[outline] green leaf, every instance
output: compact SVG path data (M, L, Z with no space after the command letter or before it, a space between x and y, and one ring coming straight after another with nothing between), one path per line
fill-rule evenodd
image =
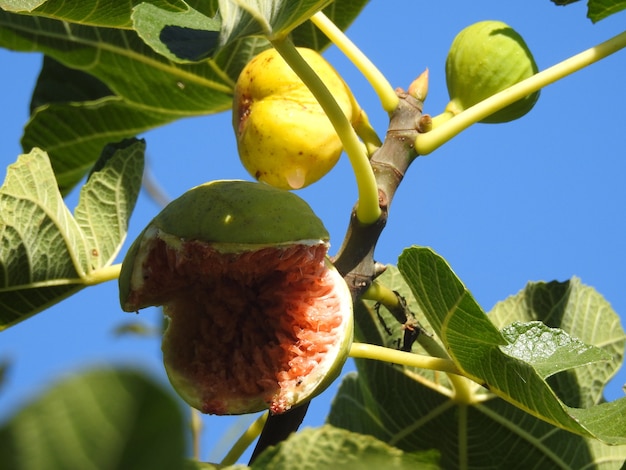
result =
M546 378L556 373L581 366L610 360L611 356L598 348L592 347L558 329L553 329L540 322L523 323L516 322L504 328L502 332L508 344L500 349L507 355L527 363L531 364L540 377Z
M42 4L46 2L46 0L0 0L0 8L8 11L21 12L27 12L32 11Z
M32 117L22 141L26 152L36 146L47 151L59 176L60 184L65 193L76 184L97 158L104 144L124 138L128 138L146 130L181 118L219 112L230 109L234 82L230 75L239 73L240 62L227 55L232 49L211 60L196 64L175 64L155 52L140 39L134 31L119 30L69 24L54 20L0 11L0 46L19 51L41 51L66 66L92 75L115 94L88 101L74 102L60 101L67 98L66 90L59 91L59 96L46 95L52 105L46 105L37 100L38 108ZM82 95L93 96L93 81L86 81L83 87L88 88ZM79 84L79 78L73 76L72 86ZM45 78L39 81L38 86L44 87ZM74 90L73 96L81 96L80 91Z
M328 2L328 0L289 2L282 0L249 1L233 2L228 0L220 2L219 16L209 16L190 7L181 11L173 11L165 9L160 6L146 3L140 4L134 8L132 16L134 29L139 33L140 37L156 51L171 60L177 62L199 61L211 56L219 49L253 37L269 39L286 35L294 28L305 21ZM356 8L350 8L343 16L347 16Z
M3 468L18 470L79 469L84 470L109 468L146 469L166 468L174 469L183 467L185 446L184 437L185 429L181 411L176 401L159 386L141 373L129 370L100 369L73 375L58 383L11 418L0 430L0 458Z
M6 328L58 302L88 285L107 280L107 269L124 240L129 217L135 203L141 183L143 164L144 142L131 140L114 152L105 150L102 161L81 190L75 218L69 212L57 187L55 177L46 153L36 148L29 154L21 155L15 163L9 166L4 184L0 189L0 264L0 328Z
M67 67L47 55L43 57L43 64L31 99L30 108L31 115L37 108L52 103L62 103L92 101L113 95L112 91L103 83L93 76L82 71Z
M175 64L156 53L142 41L134 31L93 27L69 24L59 21L0 11L0 45L18 51L37 51L45 53L68 67L81 70L95 76L119 96L146 111L174 114L178 117L222 111L230 107L233 83L229 77L225 76L215 64L204 62L200 64Z
M75 218L85 237L90 253L91 269L98 269L112 264L126 237L129 220L140 190L143 175L145 144L134 139L106 146L101 157L90 174L86 183L81 189L79 203L75 210Z
M296 468L300 470L335 469L343 469L350 470L356 468L365 470L390 469L439 469L436 453L405 453L374 438L326 425L319 428L309 428L293 435L275 447L271 447L264 451L252 465L252 469L283 469L288 470Z
M106 5L99 0L82 0L78 2L69 2L65 0L0 0L0 8L12 12L29 13L35 16L41 16L86 25L106 27L127 28L131 26L130 16L134 6L141 4L145 0L107 0ZM181 0L151 0L151 3L159 7L173 11L180 11L186 9L186 3ZM202 0L196 0L205 3L217 3L212 1Z
M542 355L529 355L530 361L522 360L506 353L504 337L491 322L444 260L429 249L413 247L404 251L398 262L398 267L409 285L416 299L459 369L478 383L486 383L489 390L527 412L554 425L582 435L592 436L610 444L626 444L626 399L621 399L609 404L599 404L587 409L569 408L560 400L535 367L535 360ZM561 337L550 334L544 343L541 335L531 348L557 348ZM599 348L591 346L595 351L595 360L601 360L607 354ZM555 359L561 358L564 352L561 348ZM571 360L575 363L575 352L570 351ZM589 356L578 358L583 365ZM542 357L541 370L545 370L546 366Z
M89 269L87 245L76 222L72 217L57 189L55 179L45 152L34 150L29 154L20 156L16 162L8 167L6 179L0 191L0 226L2 230L2 242L0 253L3 268L0 272L0 323L5 326L21 320L31 314L43 309L82 288L82 279Z
M222 23L218 17L210 17L191 8L184 11L168 11L152 4L144 3L134 8L133 15L133 28L139 33L140 37L156 51L171 60L176 62L199 61L211 56L220 46L219 37ZM345 0L338 0L333 2L322 11L341 29L345 29L356 18L368 0L351 1ZM323 34L311 22L305 21L292 32L295 43L299 46L321 50L330 43L329 39ZM239 40L248 39L249 35L240 35ZM264 48L269 47L269 43L264 42Z
M27 149L44 147L49 155L59 188L64 195L79 182L95 163L103 147L110 142L128 138L154 127L171 121L171 115L152 112L145 112L132 106L117 97L108 97L93 102L52 104L38 108L26 126L21 142L23 147Z
M286 36L289 32L312 16L316 12L330 4L331 0L253 0L243 1L219 0L219 9L222 20L221 39L221 44L226 45L234 41L250 36L262 36L271 40Z
M595 23L600 20L620 11L626 9L626 0L588 0L587 4L588 6L587 13L587 17ZM577 2L578 0L551 0L554 4L561 6Z
M529 283L523 291L497 304L489 314L489 318L497 327L502 328L516 321L531 322L538 320L551 327L560 328L572 334L585 343L594 345L603 349L611 358L600 366L596 364L581 366L549 378L548 382L564 402L570 406L587 407L604 401L602 395L604 386L615 374L621 366L626 344L626 335L620 323L620 318L612 309L609 303L591 287L583 285L577 277L565 282L546 282Z
M330 424L360 433L368 434L407 452L435 449L441 453L441 468L501 468L525 470L529 468L589 468L620 469L626 458L626 446L611 446L567 432L537 419L502 400L485 395L470 406L459 404L444 393L445 389L438 384L431 384L419 374L376 361L357 361L359 374L350 374L345 377L333 402L328 420ZM433 385L441 387L441 392L434 389Z
M330 424L373 436L405 451L436 449L441 452L441 464L443 468L492 468L500 466L523 469L531 468L620 468L626 459L626 446L609 446L558 428L533 416L491 393L477 384L467 383L470 399L461 403L449 376L439 372L395 365L377 361L356 360L358 373L350 374L344 379L334 400L328 420ZM403 329L383 306L377 309L374 302L358 303L355 313L356 325L355 337L358 341L376 344L398 349ZM582 318L593 321L594 311L599 331L604 328L608 317L616 316L614 312L606 310L603 304L596 304L588 297L571 296L568 308L559 309L563 298L555 295L550 303L545 295L536 313L561 312L551 319L585 329ZM410 309L429 334L433 329L406 282L395 267L390 266L378 280L405 297ZM507 302L509 315L500 323L533 320L526 316L515 316L513 306L521 301L512 296ZM415 343L412 352L424 354L423 348ZM599 374L602 387L606 384L605 375ZM605 362L595 366L602 371ZM581 337L579 329L571 334ZM593 289L585 287L590 294Z
M132 17L134 29L138 32L139 36L157 52L171 60L179 62L190 61L199 61L211 56L217 49L219 42L219 33L222 22L216 18L210 18L191 8L183 12L169 12L149 3L143 3L134 8Z
M613 14L617 13L626 9L626 0L588 0L588 6L587 17L595 23Z
M199 21L204 18L209 26L214 24L213 17L205 16L200 17L197 13L192 11L175 14L170 14L145 4L138 7L133 15L134 25L140 36L156 53L161 54L175 62L182 63L187 63L192 59L201 58L203 62L212 64L213 69L229 80L232 88L244 66L256 55L270 46L269 42L261 37L247 37L233 42L215 52L215 47L212 29L197 29ZM202 59L209 54L214 54L210 59ZM167 32L164 38L163 33L164 28ZM181 53L182 57L177 56L176 52ZM167 28L171 24L175 28Z

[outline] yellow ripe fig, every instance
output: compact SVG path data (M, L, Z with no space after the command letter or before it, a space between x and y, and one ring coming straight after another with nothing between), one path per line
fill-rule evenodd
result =
M236 84L233 105L233 125L236 135L240 158L247 171L255 178L278 188L291 190L302 188L318 180L331 170L336 163L342 151L342 144L330 121L311 92L274 48L263 52L251 60L242 71ZM333 67L315 50L298 48L299 52L328 88L347 117L351 122L359 116L359 109L351 91Z
M448 54L446 62L446 79L450 100L445 110L454 115L503 90L535 74L538 69L533 57L522 37L508 25L500 21L480 21L465 28L455 37ZM538 98L540 92L535 92L480 121L484 123L498 123L507 122L521 117L531 110Z

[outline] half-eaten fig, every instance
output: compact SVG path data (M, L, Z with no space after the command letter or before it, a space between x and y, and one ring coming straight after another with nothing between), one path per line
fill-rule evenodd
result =
M171 383L185 401L202 412L216 414L240 414L267 409L276 414L307 401L322 391L337 377L347 356L353 333L352 302L347 284L327 258L328 233L309 205L295 194L257 183L238 181L216 181L193 188L167 206L145 229L131 247L123 263L120 279L120 300L124 311L135 311L150 306L162 306L169 321L162 342L164 364Z

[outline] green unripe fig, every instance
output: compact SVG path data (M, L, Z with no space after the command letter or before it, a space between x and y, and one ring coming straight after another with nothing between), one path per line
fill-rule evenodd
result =
M334 167L343 149L341 142L330 121L314 96L274 48L263 52L251 60L242 71L236 83L233 104L233 122L240 158L247 171L256 179L282 189L299 189L317 181ZM328 88L349 120L357 117L359 108L350 90L336 71L317 51L298 47L299 52Z
M457 114L479 102L535 74L538 69L533 57L522 37L508 25L499 21L483 21L471 25L462 30L455 38L449 51L446 62L446 78L450 101L445 110L451 113ZM498 123L507 122L521 117L531 110L538 98L538 91L482 119L482 123Z
M169 321L162 342L164 365L171 383L184 400L203 413L222 414L243 414L268 409L275 415L307 401L325 389L339 374L348 354L353 335L352 299L347 284L327 258L328 232L306 202L293 193L258 183L232 180L211 182L192 189L171 203L153 219L131 246L124 260L119 280L121 307L132 312L150 306L161 306Z

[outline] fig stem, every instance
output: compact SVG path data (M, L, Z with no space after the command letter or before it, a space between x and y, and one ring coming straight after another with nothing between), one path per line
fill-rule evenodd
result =
M352 125L358 135L362 140L365 146L368 156L370 156L382 146L382 141L371 124L367 115L363 109L359 109L359 116L353 120Z
M447 110L432 118L432 128L433 130L439 127L449 120L455 116L455 114L450 111L447 111Z
M287 37L271 41L273 46L314 95L330 120L340 139L352 166L356 178L358 193L357 217L360 222L366 225L372 224L378 220L381 214L378 197L378 190L374 173L363 145L350 122L343 112L331 93L317 74L304 59L297 50L291 39Z
M259 416L239 438L234 444L227 454L222 460L219 465L220 468L236 464L238 460L245 451L261 433L269 414L268 412L265 412Z
M400 304L397 292L380 283L375 279L362 295L361 298L367 300L372 300L378 302L390 310L397 308Z
M360 49L349 39L345 33L332 22L323 12L319 11L311 17L311 21L342 51L359 70L370 84L378 96L384 110L388 113L393 112L398 105L398 97L394 89L384 75Z
M418 155L427 155L473 124L528 95L537 91L626 47L626 30L610 39L573 56L518 83L470 107L447 121L442 123L431 131L423 134L418 134L415 140L415 148Z
M415 319L413 312L409 309L405 300L399 293L389 288L378 281L374 280L361 297L363 299L376 301L385 307L401 325L409 326L418 330L418 333L415 340L431 356L443 359L450 359L444 348L429 334L424 329Z
M353 358L370 359L424 369L441 371L448 374L463 375L456 366L452 360L406 352L372 344L360 343L355 342L351 346L349 356Z
M190 407L191 414L190 425L192 437L193 455L195 460L200 460L200 437L202 430L203 425L199 410Z
M474 395L470 387L472 383L457 367L452 360L443 358L423 355L392 349L387 347L370 344L354 342L351 346L349 356L353 358L368 359L376 360L395 364L424 369L440 371L446 373L453 388L454 393L452 399L458 403L469 404L474 402Z
M122 264L120 263L109 266L99 268L89 273L82 277L83 283L87 286L97 285L98 284L113 280L118 279L120 274Z

